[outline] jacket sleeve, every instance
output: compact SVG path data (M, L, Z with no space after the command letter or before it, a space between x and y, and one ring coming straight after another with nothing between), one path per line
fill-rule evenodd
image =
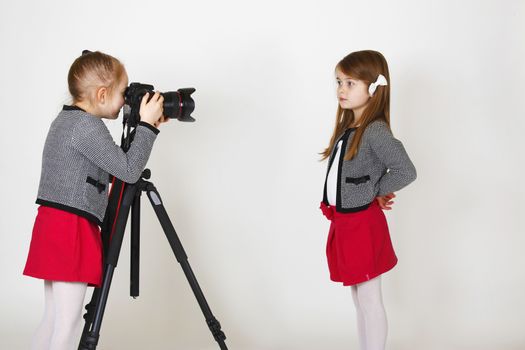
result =
M154 142L159 131L154 127L140 123L135 130L135 135L128 151L124 152L121 147L115 143L109 131L103 121L98 119L85 119L76 125L72 135L72 143L73 147L99 167L110 174L123 181L129 183L133 183L137 182L148 161Z
M415 167L405 150L403 144L393 136L387 124L382 121L377 121L372 123L367 127L366 131L368 143L372 150L389 171L379 180L379 191L378 196L383 196L389 193L397 191L405 187L416 179L417 175Z

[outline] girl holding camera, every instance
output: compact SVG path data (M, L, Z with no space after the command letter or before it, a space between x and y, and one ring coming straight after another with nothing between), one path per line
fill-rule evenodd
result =
M387 321L382 299L381 286L381 275L396 266L397 258L393 249L385 216L382 210L390 210L395 193L416 179L416 171L401 142L393 136L390 127L390 80L387 62L381 53L368 50L350 53L338 63L335 70L337 85L338 108L335 127L329 145L322 154L323 159L329 159L321 209L323 213L331 222L326 250L331 280L350 286L357 313L360 350L382 350L386 347Z
M163 115L163 98L157 91L148 102L148 93L143 97L140 109L141 120L135 131L134 141L126 153L115 143L102 119L116 119L124 103L124 93L128 83L127 73L122 63L117 59L104 53L84 51L73 63L68 73L68 86L73 101L72 105L65 105L51 125L44 145L41 175L37 199L39 206L33 229L29 251L24 271L25 275L44 280L45 309L42 321L33 339L31 350L70 350L78 346L81 314L87 286L100 286L102 281L102 245L99 226L102 222L107 204L110 174L128 183L136 183L145 167L157 135L159 124L168 120Z

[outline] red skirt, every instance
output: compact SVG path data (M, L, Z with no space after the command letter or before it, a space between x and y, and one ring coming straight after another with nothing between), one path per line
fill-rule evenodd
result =
M45 206L40 206L34 224L28 256L23 274L29 276L46 280L74 282L85 282L92 286L100 286L102 281L102 243L98 225L78 215L61 210Z
M366 210L353 213L338 213L334 206L328 206L322 203L320 208L325 216L331 221L326 250L331 281L342 282L345 286L356 284L370 280L392 269L398 262L391 241L386 218L377 201L375 199Z

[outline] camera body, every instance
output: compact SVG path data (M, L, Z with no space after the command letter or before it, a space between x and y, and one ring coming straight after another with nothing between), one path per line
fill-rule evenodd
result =
M163 108L165 116L171 119L176 119L185 122L195 122L194 118L190 116L195 107L194 101L191 97L191 94L196 90L193 88L182 88L175 91L160 93L164 98ZM154 86L151 85L134 82L127 87L124 98L125 102L124 109L124 123L127 123L131 127L137 126L140 120L140 107L143 96L148 92L150 100L154 93Z

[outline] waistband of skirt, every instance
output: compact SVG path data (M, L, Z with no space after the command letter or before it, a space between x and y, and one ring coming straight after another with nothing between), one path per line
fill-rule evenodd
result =
M327 218L327 219L331 220L339 218L347 218L350 216L358 216L374 208L379 206L378 202L374 199L365 209L353 212L338 212L335 206L327 204L323 202L320 203L320 208L323 213Z

